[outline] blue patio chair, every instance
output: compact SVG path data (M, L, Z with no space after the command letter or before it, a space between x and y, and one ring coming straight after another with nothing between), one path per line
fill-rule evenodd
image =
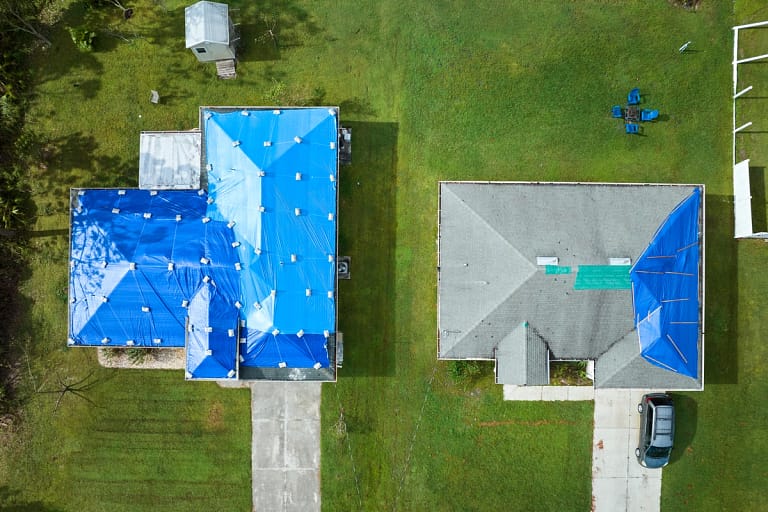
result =
M652 121L658 118L659 113L658 110L654 110L644 109L641 112L641 121Z
M622 112L621 106L612 106L612 117L615 118L622 118L623 115Z
M639 88L633 88L628 95L628 104L631 105L636 105L640 103L640 92Z
M627 123L625 126L626 133L629 134L639 134L639 125L632 123Z

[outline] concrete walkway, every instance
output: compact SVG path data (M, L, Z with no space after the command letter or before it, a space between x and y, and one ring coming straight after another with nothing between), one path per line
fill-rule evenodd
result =
M653 391L640 389L612 389L604 390L583 386L576 387L560 386L516 386L504 385L503 390L504 400L550 401L595 400L592 457L592 512L660 512L661 469L646 469L638 464L634 452L639 439L640 417L637 411L637 406L643 394Z
M320 512L320 412L321 382L256 382L251 384L252 402L252 452L253 512Z

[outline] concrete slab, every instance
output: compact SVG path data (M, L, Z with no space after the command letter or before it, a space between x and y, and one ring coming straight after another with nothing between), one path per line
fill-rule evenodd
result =
M278 511L285 510L284 505L284 495L283 490L285 483L285 471L276 469L268 470L254 468L253 481L253 511Z
M252 451L253 503L254 511L287 512L299 511L320 512L320 406L321 382L258 382L252 384Z
M504 399L514 401L540 401L542 398L542 386L526 386L504 385L503 387Z
M593 492L593 506L592 511L619 512L627 511L627 491L626 480L623 478L600 478L593 481L592 494Z
M628 479L627 488L627 512L658 512L660 508L661 478L661 470L654 470L658 473L658 478L647 476L639 478L632 478Z
M320 467L320 428L319 421L291 420L285 422L285 434L286 442L284 458L284 468L297 470L314 469Z
M251 414L254 421L259 419L270 420L281 419L285 418L286 412L286 397L284 387L284 383L272 382L260 382L251 384L252 394L252 407Z
M541 400L546 401L566 401L568 398L568 386L542 386Z
M635 409L629 406L630 398L630 390L599 390L595 391L595 425L607 428L629 428L630 415Z
M627 478L628 463L627 450L629 433L628 429L605 428L595 427L594 433L593 454L593 474L601 478Z
M296 470L286 473L286 477L284 489L284 510L287 512L301 512L309 510L320 510L320 475L319 470ZM313 490L308 493L308 488Z
M568 392L568 401L585 401L594 399L594 388L591 386L570 386L567 388Z

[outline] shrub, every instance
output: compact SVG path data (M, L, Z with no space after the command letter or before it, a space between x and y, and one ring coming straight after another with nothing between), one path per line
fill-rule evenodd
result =
M91 51L93 48L93 41L96 37L96 33L85 27L69 27L67 28L73 41L77 48L83 51Z
M459 361L451 361L449 365L449 371L454 380L458 382L469 380L481 374L481 367L479 361L469 360L461 360Z

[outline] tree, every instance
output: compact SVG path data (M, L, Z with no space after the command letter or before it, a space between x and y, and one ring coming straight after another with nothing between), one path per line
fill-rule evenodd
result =
M38 17L43 8L47 4L48 0L0 0L0 30L6 30L26 33L34 37L48 46L52 46L51 42L42 32L38 24Z

